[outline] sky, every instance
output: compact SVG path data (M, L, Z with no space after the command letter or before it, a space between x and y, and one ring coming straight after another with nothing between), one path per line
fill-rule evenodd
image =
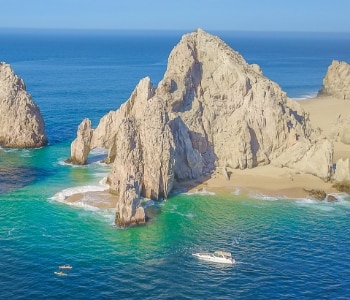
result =
M159 0L26 0L0 0L1 17L0 22L0 28L30 28L83 29L123 29L166 30L192 30L199 28L207 30L260 31L287 31L350 32L350 0L177 0L171 1Z

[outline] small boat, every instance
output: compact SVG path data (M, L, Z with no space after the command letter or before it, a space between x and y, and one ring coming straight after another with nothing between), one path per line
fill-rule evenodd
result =
M232 257L231 253L229 252L218 250L213 253L193 253L192 255L198 258L198 259L207 261L212 262L227 264L233 264L236 262L235 261Z
M72 269L72 266L68 265L62 265L58 267L60 268L58 269Z
M59 276L67 276L67 274L61 271L58 272L56 271L53 273Z

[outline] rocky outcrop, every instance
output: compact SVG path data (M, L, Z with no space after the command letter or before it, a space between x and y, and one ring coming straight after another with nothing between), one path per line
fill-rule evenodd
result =
M11 148L36 148L47 144L47 139L45 131L44 121L38 107L33 101L30 96L26 91L25 85L22 79L15 75L10 65L0 61L0 142L0 146Z
M77 137L73 142L71 146L71 158L73 158L68 160L68 163L69 162L82 165L82 164L86 164L87 158L90 151L90 148L92 136L93 131L91 127L91 121L88 119L84 119L80 125L79 125L77 133Z
M321 95L330 95L342 99L346 100L350 100L350 66L347 62L334 60L328 68L327 72L323 80L323 84L322 88L319 93Z
M140 205L140 196L153 199L167 198L168 194L172 187L173 183L174 163L174 145L167 113L164 104L161 99L155 97L148 100L142 112L144 114L138 117L131 115L123 120L118 129L115 138L116 142L115 147L115 157L113 167L108 179L111 191L119 194L119 200L117 206L117 212L116 224L124 226L137 223L141 223L145 221L144 209Z
M326 199L327 195L323 190L313 189L309 190L304 190L308 193L308 197L315 200L319 200L321 201L325 199Z
M148 197L153 199L166 198L174 182L191 179L210 174L217 168L252 168L268 164L290 167L326 179L330 178L333 154L332 144L313 130L308 116L297 102L290 100L277 84L264 77L258 65L249 65L240 54L235 51L218 38L199 29L194 32L183 36L180 42L172 51L169 57L167 69L157 88L153 87L149 78L142 79L127 102L116 111L109 113L102 118L97 128L93 130L90 145L88 142L91 128L87 126L79 126L84 129L72 144L72 155L77 152L85 154L71 159L85 164L87 157L87 151L78 150L99 147L109 148L108 161L113 162L113 167L108 179L112 191L119 194L118 210L116 223L123 225L133 224L143 219L138 196Z

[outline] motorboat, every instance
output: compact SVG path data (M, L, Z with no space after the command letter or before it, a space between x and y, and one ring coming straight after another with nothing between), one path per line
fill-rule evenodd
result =
M67 276L67 274L63 272L59 271L61 272L54 271L56 272L53 273L59 276Z
M236 262L235 261L232 257L231 253L229 252L218 250L214 251L216 252L210 253L206 252L200 253L193 253L192 255L201 260L205 260L206 261L219 263L228 264L233 264Z
M68 265L61 265L60 264L59 269L72 269L72 266Z

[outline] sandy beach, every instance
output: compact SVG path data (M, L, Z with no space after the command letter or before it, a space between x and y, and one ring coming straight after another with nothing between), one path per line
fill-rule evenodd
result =
M332 182L325 182L321 179L315 176L309 174L305 174L289 168L280 168L268 165L250 169L241 170L237 169L226 169L229 175L229 179L224 175L223 170L217 169L210 177L177 184L174 186L174 190L190 192L199 192L203 191L226 195L237 193L241 195L253 196L267 196L283 198L304 198L308 196L308 190L315 189L322 190L329 194L338 192L332 187ZM310 113L310 118L314 128L320 127L325 135L329 135L332 124L340 114L350 114L350 101L343 100L330 97L319 96L315 98L304 100L294 100L299 102L305 110ZM76 194L66 199L69 202L86 202L86 204L102 208L114 208L118 197L110 195L108 192L89 192ZM340 158L346 159L350 157L350 146L339 142L334 142L334 163Z

